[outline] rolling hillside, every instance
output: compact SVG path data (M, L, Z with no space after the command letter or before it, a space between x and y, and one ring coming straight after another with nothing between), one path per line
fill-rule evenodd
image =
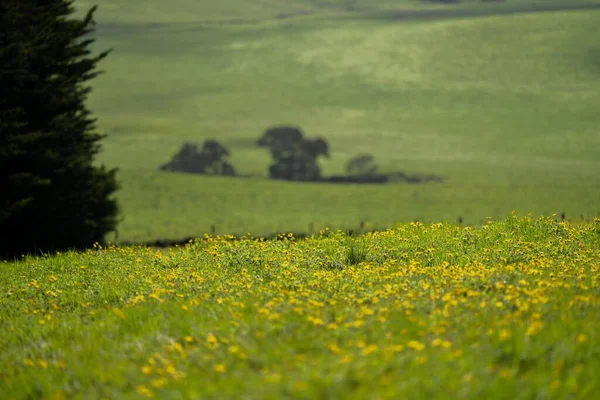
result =
M201 235L214 225L218 232L264 234L276 231L305 231L325 226L351 228L365 220L367 227L384 227L409 220L455 220L461 216L466 223L479 224L488 217L500 217L513 210L538 214L566 213L571 218L589 218L600 213L600 112L600 39L591 33L600 22L600 9L531 12L535 8L597 6L600 2L512 1L496 4L466 3L449 7L411 1L351 2L334 1L240 2L161 2L157 0L118 9L116 0L104 2L98 13L98 49L115 48L101 66L107 72L95 80L90 105L99 118L99 128L108 134L100 161L121 168L123 221L119 229L119 240L147 240ZM370 186L307 184L264 181L269 161L268 153L252 144L267 126L284 123L301 126L308 136L322 136L330 142L332 158L321 163L325 174L341 173L348 158L360 152L371 152L384 170L435 174L444 178L443 184ZM205 177L165 173L157 170L186 140L199 141L216 137L231 148L231 160L239 172L256 177L251 179Z

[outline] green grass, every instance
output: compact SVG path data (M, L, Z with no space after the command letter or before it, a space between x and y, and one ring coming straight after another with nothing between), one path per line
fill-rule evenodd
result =
M326 227L338 227L344 229L358 228L361 221L366 222L366 229L381 229L394 224L393 220L454 221L461 215L466 224L480 224L485 222L485 215L500 215L510 209L526 212L532 209L548 215L565 211L568 218L581 219L581 209L595 210L599 204L593 187L588 187L589 181L582 179L576 187L572 180L568 182L553 181L539 173L539 186L520 182L519 170L515 168L512 176L495 175L502 181L478 185L455 181L444 184L367 186L350 185L344 186L330 186L315 184L278 183L265 180L189 177L178 174L171 176L154 172L148 177L134 176L122 191L121 198L124 204L139 204L139 207L126 216L119 229L120 239L155 240L158 228L168 240L200 235L215 227L217 232L243 234L247 232L266 235L275 231L313 232ZM138 198L144 192L144 203Z
M487 216L500 217L514 210L539 214L565 213L572 218L589 218L600 214L600 112L600 39L592 33L600 20L600 10L537 12L515 12L537 6L574 6L574 2L513 0L496 5L467 2L457 9L490 14L471 17L438 14L419 18L391 18L388 9L453 10L457 8L410 1L358 2L357 12L345 11L345 2L238 2L181 2L176 8L168 2L129 2L122 12L114 12L117 2L105 2L98 13L98 49L116 49L100 66L107 72L96 80L89 104L99 118L99 128L108 134L100 161L119 168L123 189L119 194L124 219L119 228L119 240L147 240L201 235L213 225L221 232L264 234L276 231L307 231L309 226L357 227L361 220L375 227L387 227L400 220L455 221L460 215L467 224L480 224ZM298 184L264 181L270 157L251 143L269 126L284 123L300 125L309 136L324 136L330 143L333 158L321 162L325 174L341 173L348 158L360 152L374 153L383 171L401 170L440 175L446 180L440 184L371 186ZM168 160L184 140L200 141L216 137L230 147L233 163L240 173L256 176L245 180L178 175L159 172L157 167ZM313 13L281 20L276 14L301 10ZM592 0L576 4L600 4Z
M467 399L591 399L600 396L599 367L600 220L574 225L547 218L513 217L475 229L442 224L411 223L382 232L353 237L327 231L302 241L288 234L271 241L206 237L183 247L163 251L140 247L106 248L0 264L0 366L0 398L92 398L123 399L153 397L161 399L199 398L322 399L354 398Z

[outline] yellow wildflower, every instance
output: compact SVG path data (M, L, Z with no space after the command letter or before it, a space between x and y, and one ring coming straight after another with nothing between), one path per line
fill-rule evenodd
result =
M143 385L140 385L136 386L136 391L141 395L145 397L149 397L149 398L153 397L154 394L153 393L150 389Z
M218 347L219 343L218 344L218 340L216 337L213 333L209 333L207 337L207 347L211 349Z
M540 332L543 326L543 323L539 321L533 321L528 328L526 332L527 337L528 336L531 336L536 334Z
M412 340L407 343L407 347L412 349L416 351L422 351L425 347L425 345L417 341L413 340Z
M213 369L215 372L220 373L224 373L226 370L225 366L222 364L216 364Z

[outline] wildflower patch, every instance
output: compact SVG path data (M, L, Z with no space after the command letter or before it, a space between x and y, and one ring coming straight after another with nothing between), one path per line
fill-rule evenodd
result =
M600 220L580 225L513 215L503 221L491 222L479 228L413 223L358 237L328 231L300 241L289 235L274 241L204 237L182 248L161 251L132 247L97 249L84 253L70 253L0 265L0 364L0 398L52 397L233 398L240 397L273 398L288 397L311 398L491 398L593 398L600 395L597 373L600 363L595 344L600 338L598 315L600 308Z

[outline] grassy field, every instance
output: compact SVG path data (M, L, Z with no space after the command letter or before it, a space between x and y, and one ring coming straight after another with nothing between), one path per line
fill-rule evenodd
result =
M600 337L600 220L576 225L547 218L512 217L499 222L490 222L477 229L441 224L408 223L391 230L355 237L324 231L304 241L287 235L273 241L253 240L230 241L227 237L205 238L182 248L159 251L148 248L107 248L0 264L0 366L0 397L4 399L49 398L154 398L165 399L197 398L324 399L346 398L475 399L591 399L600 397L598 341Z
M600 213L600 38L592 33L600 22L600 10L528 12L537 7L600 6L600 1L552 1L516 0L493 4L473 2L449 6L434 5L413 1L203 1L131 1L126 3L104 0L97 14L98 49L115 48L101 66L107 73L96 79L89 104L99 118L99 129L108 134L100 161L121 168L123 220L119 228L119 240L147 240L201 235L215 226L217 232L265 234L276 231L305 231L326 226L351 228L365 221L369 227L387 227L403 221L455 221L460 217L468 224L481 224L488 217L501 217L513 210L547 215L564 212L572 219L591 218ZM303 184L266 181L269 154L252 143L268 126L279 124L300 125L309 136L324 136L330 143L333 158L321 162L325 174L341 173L348 158L362 151L374 154L383 170L438 174L446 180L437 184L372 186ZM164 173L157 170L187 140L202 142L206 138L218 138L231 148L231 160L240 173L254 176L248 179L215 178ZM78 1L84 7L92 3Z
M468 12L499 12L558 7L569 7L583 5L597 5L599 0L577 0L573 1L557 0L505 0L501 2L483 4L482 0L462 0L457 4L445 4L441 2L414 0L257 0L250 1L232 0L222 0L218 2L187 0L176 0L176 2L169 2L162 0L132 0L125 3L119 0L104 0L100 4L104 17L108 23L125 24L169 24L202 23L235 24L261 23L266 21L306 17L357 14L398 11L462 10ZM76 0L76 7L86 10L99 3L92 0Z

